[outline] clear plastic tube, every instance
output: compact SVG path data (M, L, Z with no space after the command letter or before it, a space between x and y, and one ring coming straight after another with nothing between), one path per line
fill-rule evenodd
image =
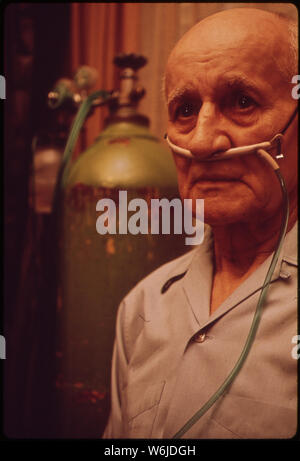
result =
M236 377L243 365L249 353L255 338L256 332L260 321L263 305L266 298L271 280L283 243L287 228L289 216L289 206L288 195L283 177L282 176L279 167L272 157L266 152L262 150L257 153L272 167L281 187L283 206L281 226L276 249L274 253L264 281L251 326L243 349L238 360L230 373L222 384L212 396L184 425L173 437L174 440L182 437L208 410L224 393L228 388Z

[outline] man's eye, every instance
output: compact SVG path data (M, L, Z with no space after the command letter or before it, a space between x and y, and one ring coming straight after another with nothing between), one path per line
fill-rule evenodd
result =
M251 108L255 106L255 102L250 96L244 95L240 95L236 97L235 105L237 109L244 110Z
M177 107L175 114L176 119L181 118L188 118L198 114L199 110L199 105L198 105L194 103L184 103Z

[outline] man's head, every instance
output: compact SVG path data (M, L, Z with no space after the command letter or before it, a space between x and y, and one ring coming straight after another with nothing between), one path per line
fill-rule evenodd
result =
M223 11L207 18L196 25L177 43L169 58L166 71L166 94L169 114L168 135L175 144L188 149L196 156L203 159L216 152L269 140L276 134L282 131L296 107L296 102L291 95L293 74L297 74L296 42L293 46L294 29L290 21L263 10L243 8ZM215 226L238 222L247 222L254 219L261 221L277 213L281 205L281 192L272 171L261 159L254 155L213 162L199 162L175 156L181 198L205 198L205 221ZM292 203L296 200L297 192L297 124L294 120L284 137L283 149L286 157L279 163L286 181Z

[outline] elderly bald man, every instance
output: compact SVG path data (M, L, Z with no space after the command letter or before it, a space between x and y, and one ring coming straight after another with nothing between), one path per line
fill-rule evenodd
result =
M221 397L182 434L187 438L289 438L294 436L297 426L297 362L292 354L293 339L297 333L296 298L297 294L297 245L296 240L297 200L297 102L292 97L292 78L297 72L296 26L287 19L263 10L243 8L223 11L204 19L185 34L175 47L168 60L165 79L169 118L167 131L170 141L190 153L186 158L173 149L181 198L204 199L205 221L209 226L203 244L174 261L163 266L140 283L127 295L119 308L112 371L112 407L104 438L172 438L210 398L225 380L235 365L245 344L265 277L277 243L282 216L282 198L280 186L270 166L256 154L221 159L221 154L231 148L264 142L283 132L283 159L278 160L287 188L290 206L287 234L274 272L253 345L240 371Z

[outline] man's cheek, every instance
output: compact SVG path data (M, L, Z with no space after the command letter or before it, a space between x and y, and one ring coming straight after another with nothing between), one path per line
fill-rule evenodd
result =
M191 161L177 154L174 154L173 152L173 157L177 171L183 174L187 174L188 171L190 167Z
M186 180L180 175L178 175L178 188L180 196L182 200L186 198L189 198L188 195L189 188Z
M185 159L173 154L175 164L177 172L178 184L179 189L181 189L187 183L189 174L189 164L190 162Z

